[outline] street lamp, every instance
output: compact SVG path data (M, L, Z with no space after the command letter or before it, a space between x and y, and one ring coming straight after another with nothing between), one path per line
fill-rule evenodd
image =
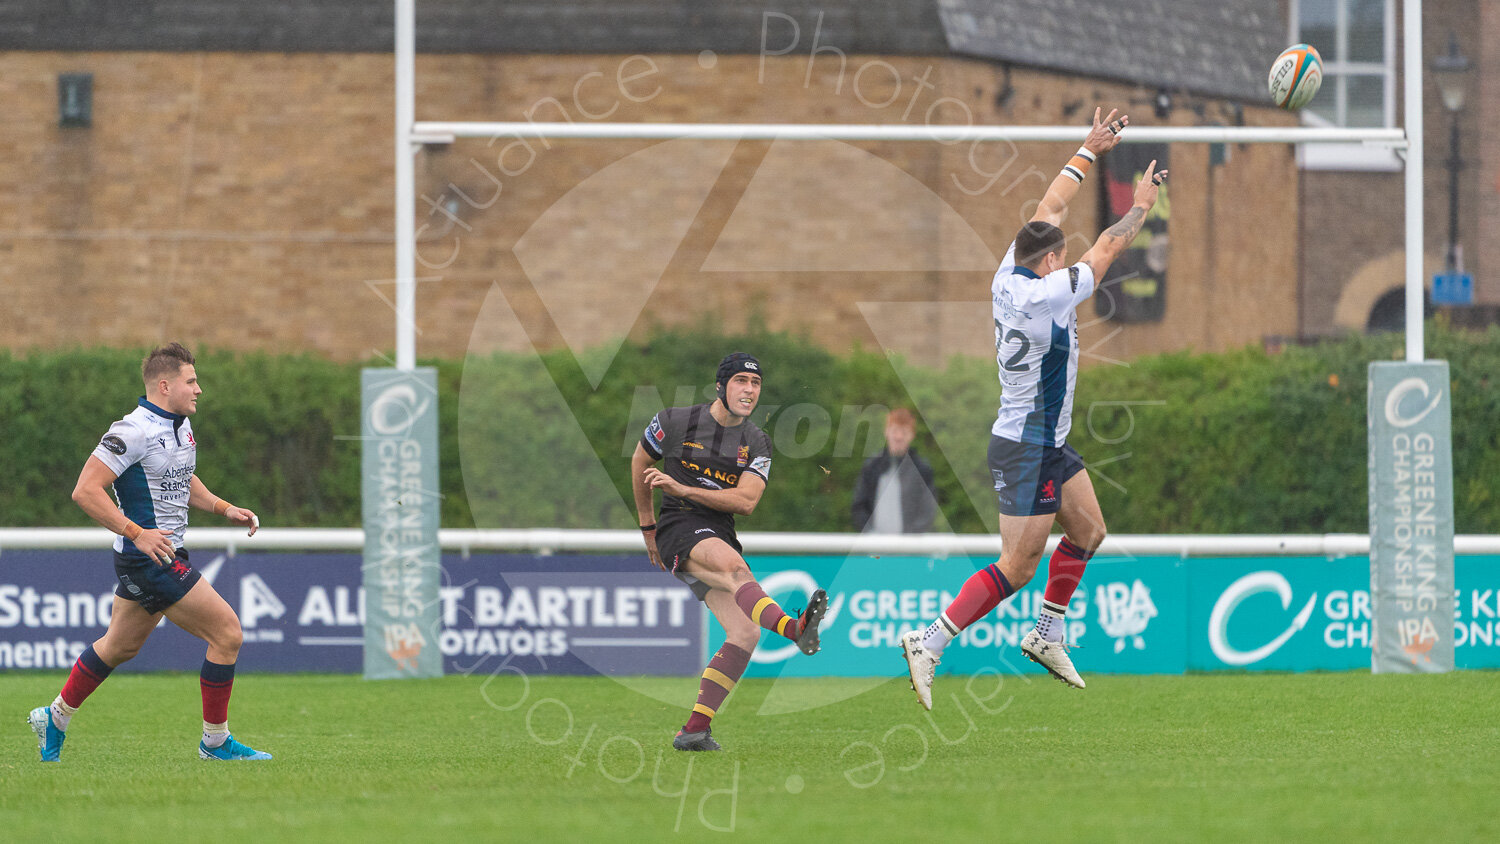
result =
M1464 108L1466 91L1471 62L1459 49L1456 33L1450 32L1447 54L1438 56L1432 60L1431 67L1440 90L1444 108L1451 114L1450 154L1446 162L1449 173L1449 230L1446 269L1449 274L1461 271L1462 258L1457 236L1459 199L1458 186L1458 175L1463 166L1460 156L1459 117Z

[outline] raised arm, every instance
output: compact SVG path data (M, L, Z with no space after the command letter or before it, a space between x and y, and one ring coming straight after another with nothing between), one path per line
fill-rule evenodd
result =
M1135 239L1141 230L1147 215L1157 200L1160 186L1167 176L1167 170L1155 172L1156 161L1152 160L1135 189L1133 206L1121 219L1102 233L1094 245L1081 257L1080 262L1090 265L1096 282L1101 283L1111 264Z
M1052 182L1031 219L1060 226L1067 213L1068 204L1078 191L1089 168L1097 158L1115 147L1120 141L1119 133L1128 123L1128 116L1116 117L1117 112L1113 109L1102 123L1100 117L1101 109L1096 108L1093 118L1093 126L1080 149Z

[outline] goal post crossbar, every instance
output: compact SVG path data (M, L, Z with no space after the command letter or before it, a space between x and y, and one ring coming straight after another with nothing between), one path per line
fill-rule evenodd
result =
M1089 132L1088 127L1029 125L1018 126L952 125L673 123L459 122L426 121L412 125L412 142L441 143L460 138L639 139L895 141L955 143L968 141L1081 142ZM1338 144L1361 143L1397 149L1407 148L1406 132L1400 128L1235 127L1223 126L1131 126L1121 140L1126 143L1243 143Z

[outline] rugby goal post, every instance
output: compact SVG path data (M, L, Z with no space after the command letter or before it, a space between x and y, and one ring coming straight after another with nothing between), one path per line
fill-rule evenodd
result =
M1372 364L1369 402L1372 592L1375 614L1374 670L1406 670L1407 655L1414 671L1445 671L1453 668L1453 517L1446 363L1437 363L1441 370L1379 371L1402 364ZM413 159L425 143L448 143L458 138L727 139L952 142L956 141L1081 142L1088 128L1077 126L973 126L804 124L730 124L454 122L415 121L415 0L395 0L396 370L411 371L415 365L416 202ZM1418 365L1424 362L1422 19L1422 0L1403 0L1404 128L1364 129L1229 127L1131 127L1125 143L1341 144L1360 143L1384 146L1404 154L1405 262L1405 365ZM1397 565L1410 566L1413 530L1431 526L1412 522L1410 478L1404 492L1399 488L1402 459L1409 461L1412 436L1433 438L1429 455L1447 472L1426 488L1440 501L1432 540L1437 568L1415 578L1397 572ZM1402 398L1419 393L1421 399L1437 393L1420 418L1403 408ZM1409 429L1421 421L1436 427L1419 433ZM1385 384L1385 392L1376 396L1375 383ZM1405 443L1407 456L1398 455Z

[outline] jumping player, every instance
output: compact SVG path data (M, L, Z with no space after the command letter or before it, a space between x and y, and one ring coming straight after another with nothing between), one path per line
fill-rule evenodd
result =
M28 720L37 737L42 761L58 761L72 715L115 668L135 656L163 616L208 644L206 658L199 672L204 723L198 756L206 760L269 760L272 755L246 747L229 734L227 712L242 633L236 613L190 563L183 541L190 506L220 515L255 532L259 525L257 514L217 497L196 476L196 445L190 420L201 392L193 355L179 343L154 349L143 361L142 373L146 389L136 409L112 425L82 469L71 497L92 519L120 536L114 542L116 593L107 632L82 652L54 703L32 710ZM106 490L112 487L118 506Z
M1049 561L1049 576L1037 625L1021 642L1022 652L1062 682L1080 689L1086 685L1074 667L1062 637L1067 606L1090 558L1105 538L1104 522L1089 475L1075 450L1068 443L1078 355L1076 308L1088 299L1115 259L1138 235L1168 171L1154 172L1154 160L1134 190L1132 209L1103 233L1077 263L1068 266L1066 240L1059 226L1092 163L1119 143L1128 119L1112 110L1102 123L1097 108L1085 143L1050 185L1036 212L1011 245L992 282L992 306L1002 394L987 456L998 497L1002 553L998 561L968 578L954 602L923 631L909 631L900 642L920 705L930 710L934 671L946 646L964 629L1032 580L1055 519L1065 532Z
M698 696L687 721L674 738L673 747L685 751L721 751L711 734L710 722L746 669L763 627L794 642L805 655L819 651L818 626L827 608L825 591L814 591L805 612L789 617L753 578L735 533L735 515L750 515L757 505L768 481L771 462L771 440L749 418L760 398L763 371L757 359L738 352L722 359L716 374L717 399L708 404L662 410L654 417L634 451L631 476L635 503L650 562L686 583L724 628L727 639L703 672ZM653 520L653 491L663 492L660 517ZM651 466L663 460L664 470Z

